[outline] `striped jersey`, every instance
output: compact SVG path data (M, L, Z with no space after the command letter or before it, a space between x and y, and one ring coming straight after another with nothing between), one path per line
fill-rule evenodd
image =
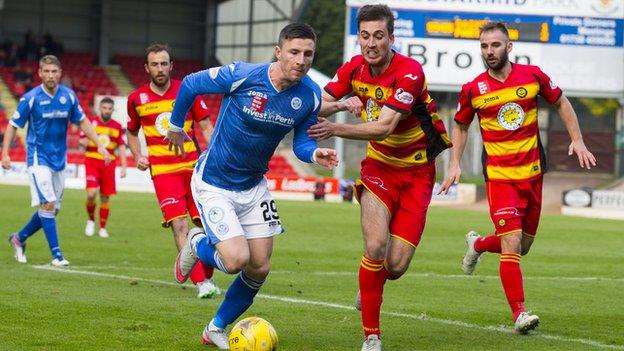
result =
M554 104L563 93L539 67L530 65L512 64L511 72L505 81L501 82L491 77L486 71L462 87L459 97L458 109L455 116L455 122L467 125L471 123L476 112L478 117L483 141L483 171L486 180L509 181L522 181L532 179L544 173L547 169L544 150L539 137L537 105L537 96L541 95L548 103Z
M177 94L181 84L179 80L171 80L171 87L161 96L152 91L148 82L128 95L127 110L129 118L127 129L135 133L142 126L146 141L152 177L162 174L168 174L192 172L198 157L198 148L195 140L189 140L183 145L187 156L175 155L174 150L169 150L168 143L165 139L169 126L169 122ZM194 102L190 112L186 114L183 128L190 136L194 137L193 128L194 122L198 122L208 117L207 105L198 97Z
M369 140L366 158L401 169L416 167L434 160L436 156L451 145L445 126L437 113L436 103L428 93L425 76L421 66L416 60L395 52L388 68L378 76L372 76L370 67L362 55L357 55L338 69L336 74L326 86L325 91L336 99L340 99L351 93L359 97L364 107L361 117L364 122L377 121L383 105L403 114L394 131L382 141Z
M66 162L68 121L77 125L85 116L77 98L72 89L59 84L54 96L49 95L41 84L23 95L10 122L15 128L24 128L27 121L28 127L26 142L27 146L27 166L41 165L46 166L55 171L64 170Z
M99 117L89 119L94 128L99 140L100 144L107 149L111 157L111 160L115 160L114 152L117 147L125 144L123 138L123 129L120 123L112 119L106 122L105 122ZM85 152L85 157L101 160L104 159L102 155L97 152L97 145L92 141L90 139ZM81 133L80 137L85 137L85 133Z

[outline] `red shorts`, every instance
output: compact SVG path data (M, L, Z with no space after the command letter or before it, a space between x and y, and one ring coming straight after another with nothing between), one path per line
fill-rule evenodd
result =
M430 203L435 179L435 163L430 163L411 170L398 170L365 158L362 162L361 178L356 181L355 189L358 201L364 189L368 190L386 206L391 216L389 227L390 235L397 237L415 247L419 244L425 226L427 209Z
M162 223L163 227L169 227L172 220L185 216L188 214L194 222L199 221L200 217L192 196L190 185L192 172L184 172L186 173L166 174L161 174L153 177L153 181L155 190L164 219Z
M500 236L514 232L520 231L529 236L535 236L539 224L542 201L542 190L543 176L528 181L514 182L486 181L486 191L490 208L490 215L496 229L495 234Z
M89 157L85 157L84 166L85 164L86 182L86 189L100 188L100 195L108 196L116 194L115 169L116 166L114 161L111 161L107 167L102 159L100 160Z

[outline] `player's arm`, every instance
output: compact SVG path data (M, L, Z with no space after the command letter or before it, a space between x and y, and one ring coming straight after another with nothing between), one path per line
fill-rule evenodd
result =
M127 137L128 145L133 157L136 161L136 166L138 170L144 171L148 169L150 165L147 157L142 154L141 149L140 143L138 135L139 130L132 130L128 129Z
M103 147L99 141L97 134L95 131L95 129L91 123L87 118L83 118L78 122L78 126L88 139L95 143L97 150L104 158L105 164L107 165L110 163L111 159L110 155L107 150Z
M324 91L322 97L321 110L320 108L319 116L323 117L327 117L338 112L347 111L359 117L363 107L361 100L356 96L352 96L346 99L340 100L335 97Z
M461 173L460 162L467 142L469 126L456 122L452 132L452 142L453 146L451 149L451 154L448 172L446 177L443 181L440 188L439 194L441 193L446 194L453 184L458 184L460 179Z
M320 109L320 106L315 106L314 109L307 118L294 127L293 147L293 151L298 158L304 162L317 164L325 167L331 169L338 164L337 155L336 151L334 149L324 148L319 148L316 141L308 135L308 130L317 120Z
M359 124L349 124L335 123L331 122L325 118L320 117L318 123L310 127L308 131L309 136L319 141L334 136L350 139L363 140L382 140L388 137L394 130L400 119L403 114L401 111L397 111L385 105L381 110L378 120Z
M596 159L592 153L587 148L584 143L577 116L569 100L563 95L554 104L566 128L571 139L571 142L568 149L568 155L572 155L576 153L581 167L584 168L591 169L591 166L596 166Z
M127 173L127 162L126 151L127 149L124 143L118 146L118 152L120 160L121 166L120 174L121 178L125 178L125 177Z
M12 142L16 133L17 127L11 124L8 124L4 134L4 137L2 147L2 158L1 162L3 168L7 170L11 168L11 162L9 154L9 149Z
M222 94L230 92L235 64L225 66L217 67L193 73L186 76L183 80L177 95L175 104L170 121L169 130L166 137L169 141L169 148L173 148L176 155L180 153L185 157L184 142L191 139L183 129L186 115L194 102L197 96L205 94Z
M211 138L214 130L212 124L208 118L207 118L198 122L199 125L204 138L209 146Z

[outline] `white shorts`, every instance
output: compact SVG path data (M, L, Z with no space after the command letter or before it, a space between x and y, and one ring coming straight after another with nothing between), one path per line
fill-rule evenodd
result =
M211 244L217 243L236 236L244 236L248 239L271 237L280 234L284 231L273 199L268 189L266 178L262 180L258 185L251 189L243 191L230 191L207 184L202 179L201 173L194 172L191 183L192 194L200 214L202 223Z
M46 166L29 166L28 171L30 180L31 200L31 206L36 206L51 202L56 202L55 208L60 209L64 189L65 179L64 171L54 171Z

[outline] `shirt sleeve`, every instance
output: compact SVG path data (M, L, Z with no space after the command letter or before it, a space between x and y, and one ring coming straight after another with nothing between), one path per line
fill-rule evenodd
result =
M351 62L348 62L339 67L331 81L325 86L324 90L329 94L335 98L340 99L352 92L351 80L352 64Z
M123 137L125 132L123 128L119 124L118 129L119 132L117 137L116 140L117 145L120 146L125 145L125 142Z
M23 128L28 120L32 107L34 103L34 96L29 96L27 95L22 97L19 101L17 108L10 120L10 124L17 128Z
M543 72L539 67L536 67L535 74L540 86L539 94L550 104L554 104L560 98L562 94L562 90L552 81L550 77Z
M134 132L138 131L140 127L140 122L138 114L135 107L135 94L131 94L128 98L127 103L127 113L129 118L127 124L127 130Z
M456 122L465 125L469 125L472 121L474 119L475 111L472 106L470 88L469 84L463 85L459 95L459 99L456 112L454 118Z
M177 95L175 104L170 122L171 127L178 128L183 128L186 113L191 107L197 96L204 94L218 93L222 94L231 93L240 84L235 84L235 79L239 64L233 63L229 65L212 68L187 75L183 80Z
M69 94L70 99L72 103L71 110L70 121L74 124L78 124L81 120L85 118L86 116L83 111L81 105L80 107L79 101L75 94L71 91Z
M307 130L317 122L318 114L320 110L320 100L321 92L319 87L313 91L313 98L314 104L308 117L295 126L294 131L293 146L293 150L296 156L302 161L308 163L313 163L313 155L318 146L316 141L308 135Z
M202 96L197 96L191 108L191 113L194 121L198 122L203 120L209 117L209 113L208 108Z
M425 76L421 67L413 64L410 68L403 71L396 77L396 83L392 93L384 103L384 105L396 111L403 113L409 112L416 101L419 100L425 86Z

